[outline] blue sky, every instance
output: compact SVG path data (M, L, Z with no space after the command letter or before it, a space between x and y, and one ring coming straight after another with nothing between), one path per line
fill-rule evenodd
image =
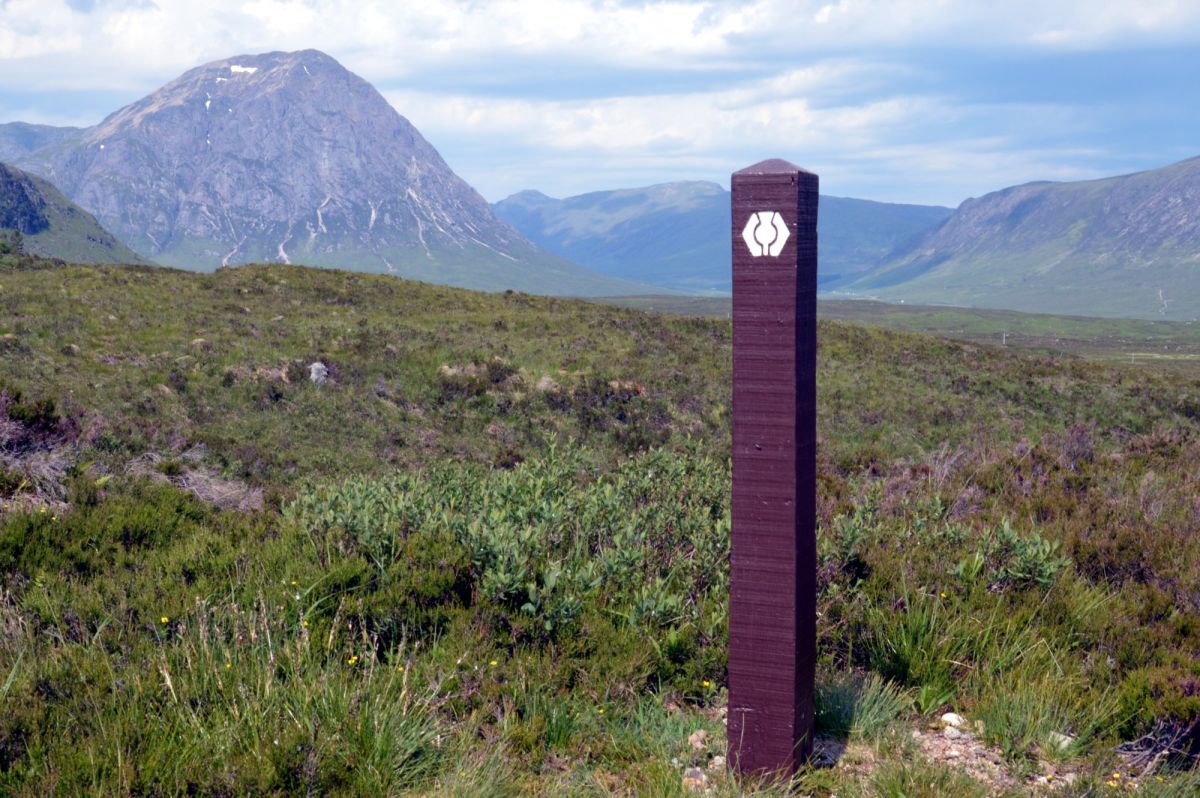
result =
M1200 154L1200 0L955 2L951 0L758 0L713 2L585 0L424 0L418 4L369 0L0 0L0 120L89 125L199 63L245 53L313 48L325 51L374 84L436 146L453 168L492 201L527 187L557 196L682 179L708 179L727 185L729 172L765 157L785 157L819 173L825 193L885 200L956 205L966 198L1025 181L1081 179L1141 170Z

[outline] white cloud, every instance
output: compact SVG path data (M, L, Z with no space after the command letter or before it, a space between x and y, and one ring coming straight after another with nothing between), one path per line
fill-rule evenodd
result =
M626 96L587 100L546 100L445 95L418 91L389 91L388 101L430 135L476 131L480 137L500 133L517 136L535 146L555 150L589 149L594 151L630 153L645 150L683 154L741 146L751 143L792 148L838 142L851 146L869 131L898 123L918 111L922 101L916 98L885 99L856 106L813 108L809 95L821 95L869 74L871 67L850 62L835 62L789 71L733 89L718 91Z
M908 181L913 199L953 201L955 192L1039 177L1087 172L1084 155L1051 147L1031 150L1014 125L1069 131L1073 110L1041 105L1033 118L1009 106L990 108L918 88L920 75L904 54L951 48L965 59L973 52L1041 52L1200 43L1200 3L1193 0L1012 0L1004 4L975 0L424 0L420 3L362 0L96 0L87 11L74 11L65 0L0 0L0 107L28 109L23 118L85 122L73 106L34 108L37 95L52 103L56 92L102 90L137 98L199 63L245 53L318 47L387 92L389 98L490 197L530 185L568 192L601 182L693 175L720 179L749 152L780 154L854 183L872 175L901 191L904 169L928 182ZM531 82L569 93L571 85L553 74L556 69L587 78L589 98L544 99L530 93ZM572 166L580 185L550 174L548 164ZM454 88L473 83L503 69L489 90ZM682 75L670 90L649 81ZM720 74L723 88L702 85L704 78Z
M9 0L0 6L0 60L28 59L46 55L72 53L77 52L84 45L84 39L72 25L74 13L65 3L57 2L44 3L37 0ZM51 35L57 29L61 31L59 35Z
M75 11L63 0L8 0L0 5L0 60L20 60L52 54L63 56L78 78L110 79L132 64L157 77L205 61L245 52L318 46L356 67L371 66L375 79L404 77L441 64L556 56L594 65L696 68L722 60L751 61L769 54L828 53L876 45L1010 45L1091 47L1142 42L1200 40L1200 3L1177 0L1058 0L1015 0L1002 4L972 0L745 0L741 2L570 0L425 0L420 3L397 3L386 0L158 0L154 3L98 0L90 11ZM11 70L0 81L12 82Z
M536 188L558 196L673 179L708 179L727 184L728 172L745 162L768 156L785 157L818 172L830 193L900 201L956 204L964 197L1025 180L1095 178L1103 173L1087 163L1103 153L1075 146L1030 146L1022 140L1021 121L1036 120L1040 131L1068 135L1090 123L1085 112L1057 105L1011 104L964 104L953 98L923 95L884 96L852 103L813 104L808 96L817 90L837 96L839 86L873 80L875 73L895 70L891 65L837 61L791 71L721 91L614 97L594 101L478 98L411 91L389 91L386 98L436 144L450 141L451 165L492 200L522 188ZM470 146L472 142L502 142L505 155Z

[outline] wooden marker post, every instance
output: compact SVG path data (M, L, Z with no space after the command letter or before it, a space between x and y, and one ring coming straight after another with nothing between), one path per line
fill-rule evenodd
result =
M785 161L767 160L732 174L733 310L733 463L728 733L728 759L740 773L792 773L812 752L815 645L815 397L818 176Z

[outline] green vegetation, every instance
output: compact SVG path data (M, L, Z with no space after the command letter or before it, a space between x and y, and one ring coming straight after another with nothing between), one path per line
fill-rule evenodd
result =
M14 229L0 237L0 255L20 255L24 254L24 237L20 230Z
M59 258L86 263L142 263L146 262L100 226L94 217L69 200L49 182L0 162L0 256L30 253L38 256Z
M1114 749L1156 728L1184 730L1200 716L1200 529L1195 500L1200 469L1200 381L1186 375L825 321L820 325L818 728L838 764L804 771L789 785L735 781L723 772L728 531L729 326L727 320L658 316L599 305L511 294L483 295L359 274L258 265L204 275L130 267L62 267L29 259L0 273L0 794L685 795L684 770L698 767L715 795L1025 795L1053 775L1060 795L1121 795L1194 795L1200 776L1182 752L1135 763ZM997 755L986 773L937 756L929 724L947 709L965 715L975 745ZM308 364L320 360L330 371L324 386L308 381Z
M1101 362L1136 365L1158 369L1173 369L1185 374L1194 372L1200 357L1200 325L1186 322L1048 315L989 309L885 303L865 300L821 299L818 310L820 318L933 335L995 346L1005 346L1057 355L1074 355ZM730 298L709 297L635 296L602 300L622 307L681 315L728 318L731 311Z

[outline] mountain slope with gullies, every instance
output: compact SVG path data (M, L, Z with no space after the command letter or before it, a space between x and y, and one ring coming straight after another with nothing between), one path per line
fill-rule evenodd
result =
M880 268L851 286L854 291L884 298L1083 315L1190 320L1200 317L1200 157L1158 169L1105 179L1064 183L1041 182L1012 187L964 202L946 222L887 260Z
M689 293L728 293L731 289L730 194L718 184L704 181L683 181L629 189L594 192L557 200L537 191L521 191L494 205L496 212L538 245L580 264L615 277L638 280ZM819 280L822 289L832 289L858 278L897 246L941 222L953 212L949 208L887 203L822 195L818 222Z
M308 51L239 56L199 66L90 128L56 134L24 130L26 142L34 133L48 143L19 156L19 164L53 181L137 252L166 265L202 270L249 262L290 262L397 274L426 281L493 290L512 288L535 292L579 295L628 292L631 286L590 272L540 249L494 214L487 202L449 167L430 143L370 85L322 52Z
M11 248L18 239L22 251L28 254L83 263L137 264L146 262L118 241L113 235L101 227L94 218L46 181L0 162L0 235Z

